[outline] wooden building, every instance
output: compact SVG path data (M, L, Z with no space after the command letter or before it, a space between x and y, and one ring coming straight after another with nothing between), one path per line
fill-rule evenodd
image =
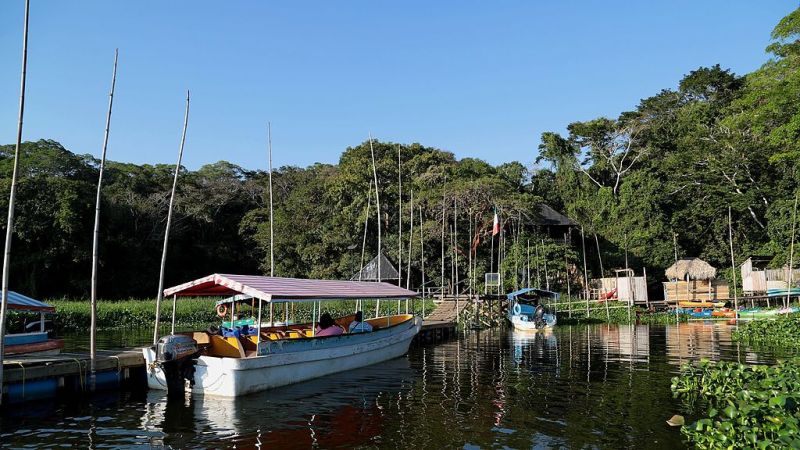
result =
M632 305L637 304L649 305L646 276L646 270L643 269L643 276L635 276L633 269L615 269L615 277L609 277L590 280L591 292L591 298L595 300L614 300L625 301Z
M682 258L666 270L666 277L671 280L663 283L665 302L672 303L687 301L696 302L709 302L726 301L730 299L729 287L726 281L716 279L716 269L705 261L696 258Z
M754 255L749 257L741 266L741 272L743 292L745 296L764 296L774 292L784 296L788 286L789 276L789 272L788 265L781 268L768 268L769 264L773 261L773 256L758 256ZM800 269L794 269L792 276L792 283L795 287L800 279Z

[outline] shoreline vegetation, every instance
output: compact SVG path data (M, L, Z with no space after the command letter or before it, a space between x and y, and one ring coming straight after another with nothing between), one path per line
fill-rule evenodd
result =
M651 312L637 306L631 309L630 319L624 302L609 302L608 317L605 304L590 303L589 316L586 316L586 301L575 301L572 305L572 318L565 309L557 311L558 323L563 325L604 323L613 324L673 324L678 320L684 323L688 317L682 314L676 319L676 314L668 312ZM129 299L127 300L102 300L97 303L98 313L97 322L99 330L110 330L122 328L152 327L155 319L155 299ZM56 333L70 333L88 329L90 322L90 305L88 300L58 299L46 301L56 308L56 313L48 316ZM176 326L183 328L189 327L206 326L219 322L215 309L216 298L187 298L178 298ZM325 303L324 310L335 316L352 314L355 310L355 301L334 301ZM296 304L289 318L299 322L308 322L312 320L310 305ZM170 323L172 312L171 299L166 299L161 307L160 324ZM393 300L383 300L380 305L381 315L397 313L397 302ZM18 313L12 313L9 318L11 326L15 328L20 327L23 316ZM375 300L365 301L364 310L368 318L375 312ZM418 299L409 303L415 314L422 315L422 302ZM428 316L436 306L434 299L428 298L425 302L425 312ZM276 306L275 315L276 321L283 320L283 306ZM263 320L268 320L268 310L263 310ZM405 312L405 304L401 302L400 311ZM30 320L39 320L32 316Z

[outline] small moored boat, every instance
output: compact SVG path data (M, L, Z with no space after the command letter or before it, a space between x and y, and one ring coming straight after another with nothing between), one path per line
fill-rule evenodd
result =
M45 320L46 314L55 313L55 308L51 305L12 291L8 291L8 310L20 312L27 320L23 320L18 323L19 329L10 331L4 338L4 352L5 356L14 355L54 355L59 353L64 346L63 339L51 339L46 328L47 321Z
M142 349L148 369L148 387L182 395L185 389L201 394L234 397L379 363L404 355L423 322L412 314L399 314L363 320L372 327L368 332L350 332L348 324L355 316L340 317L332 327L340 327L331 335L319 331L317 327L324 303L331 300L413 299L417 293L387 283L302 279L256 276L216 274L164 290L165 297L173 296L173 333L161 338L155 345ZM226 319L220 326L188 333L174 333L174 304L179 296L195 297L210 296L233 296L217 304L217 313ZM312 322L303 324L275 323L275 306L298 302L312 303ZM254 318L241 319L248 306ZM263 320L263 310L269 310L269 321Z
M557 301L559 297L558 293L535 288L524 288L507 294L508 304L508 310L507 317L514 329L525 331L535 331L551 329L556 325L557 320L555 314L548 313L542 303L546 300L553 301Z

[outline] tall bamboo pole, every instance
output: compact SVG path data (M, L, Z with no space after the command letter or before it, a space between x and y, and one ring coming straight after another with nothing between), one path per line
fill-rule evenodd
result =
M107 149L112 111L114 93L118 58L118 49L115 49L115 53L108 107L101 156L96 196L95 219L94 224L92 254L92 263L90 297L91 312L90 325L90 380L89 384L91 392L96 389L96 341L97 291L97 275L99 255L99 231L101 196L101 192Z
M410 290L411 264L412 255L412 251L414 224L414 193L412 188L411 194L410 205L410 229L408 251L408 261L406 285L406 289Z
M473 233L473 215L470 209L469 224L469 237L468 258L469 270L468 274L469 280L469 297L470 301L472 300L473 292L474 277L473 268L473 259L472 255L474 234Z
M567 290L568 308L568 315L571 319L571 298L569 274L569 266L567 253L568 249L567 242L567 235L565 232L564 237L564 247L565 269L565 277Z
M545 244L543 239L542 241L542 253L544 269L544 272L546 288L549 292L550 288L549 283L549 278L547 266L547 255L545 249Z
M445 198L445 194L443 191L442 210L441 240L441 283L440 300L444 302L444 295L445 273L445 225L446 221Z
M156 304L154 334L153 344L156 344L158 340L158 331L160 316L160 309L163 296L163 290L169 235L171 225L174 201L177 184L184 148L188 123L190 99L189 91L187 91L185 114L182 135L179 148L178 157L174 174L173 181L168 209L167 221L165 230L165 234L160 267L158 290ZM173 300L173 310L172 333L174 333L174 328L175 300Z
M599 239L597 233L594 233L597 249L598 253L598 257L601 271L600 276L602 279L604 276L604 268L602 258L601 251L599 243Z
M15 198L23 124L26 80L29 9L30 0L26 0L25 5L23 32L22 63L21 72L20 93L17 135L9 200L7 226L6 231L2 281L2 291L0 303L0 405L2 405L3 365L4 343L8 298L8 285L10 265L11 243L13 233Z
M530 270L530 241L528 238L526 241L526 281L527 287L531 287Z
M376 212L378 224L377 223L378 235L378 248L377 271L377 276L378 282L382 282L381 263L382 250L381 233L381 212L379 198L379 188L373 142L373 140L370 132L369 135L369 141L371 153L373 174L374 178L376 201ZM380 305L380 301L379 298L376 302L376 308L375 317L379 317Z
M738 317L738 297L737 293L736 280L735 263L733 246L732 233L732 216L731 209L730 205L728 209L729 227L729 239L731 258L731 262L733 281L734 303L734 311L736 311Z
M453 206L454 204L453 221L453 248L454 270L454 286L456 305L456 322L458 322L459 302L459 284L458 261L458 232L457 225L458 211L456 199L454 195Z
M369 212L371 204L372 188L372 182L371 179L369 183L368 194L368 202L365 215L365 219L364 232L362 244L361 260L359 272L359 277L358 281L362 281L362 274L364 267L365 250L368 226Z
M399 143L397 146L398 168L398 286L401 286L402 278L402 212L402 180L401 157L401 149Z
M787 290L786 302L785 307L788 308L790 304L790 299L793 277L793 252L795 237L796 215L797 214L798 196L796 192L793 212L792 231L791 238L790 251L789 268L789 272L787 278L788 285Z
M423 321L425 316L425 268L424 261L425 263L424 244L424 237L423 218L422 205L419 206L420 228L421 268L422 304L422 315Z
M272 177L273 173L272 154L271 126L271 122L268 122L268 141L269 163L269 191L270 213L270 276L274 278L274 222L273 199L273 188Z
M586 305L586 314L588 319L589 311L589 294L588 275L588 271L586 258L585 241L584 229L581 226L582 249L583 257L584 279L584 285Z

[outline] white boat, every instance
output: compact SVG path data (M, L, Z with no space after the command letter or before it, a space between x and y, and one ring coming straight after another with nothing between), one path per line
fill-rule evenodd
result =
M214 274L164 291L165 296L173 296L173 302L180 296L236 296L219 303L218 312L227 318L230 304L230 320L222 324L227 326L221 334L204 331L174 334L159 340L158 344L142 349L148 369L148 384L151 389L180 390L190 388L192 392L225 397L234 397L371 365L402 356L406 353L412 340L421 328L422 320L411 314L400 314L363 320L372 326L372 332L348 333L345 329L354 316L338 318L336 326L343 326L342 334L331 336L317 336L316 320L324 302L331 300L408 299L416 297L417 293L386 283L298 279L273 277ZM311 324L274 324L274 305L292 302L309 302L313 304L314 316ZM249 303L251 314L258 310L257 320L243 321L236 313L237 305L241 313ZM270 320L262 322L262 303L270 310Z
M550 330L556 325L557 319L555 314L545 312L542 304L545 299L558 300L559 294L554 292L533 288L524 288L507 295L508 303L508 308L507 317L513 328L522 331L537 331ZM541 306L541 312L537 313L537 306Z

